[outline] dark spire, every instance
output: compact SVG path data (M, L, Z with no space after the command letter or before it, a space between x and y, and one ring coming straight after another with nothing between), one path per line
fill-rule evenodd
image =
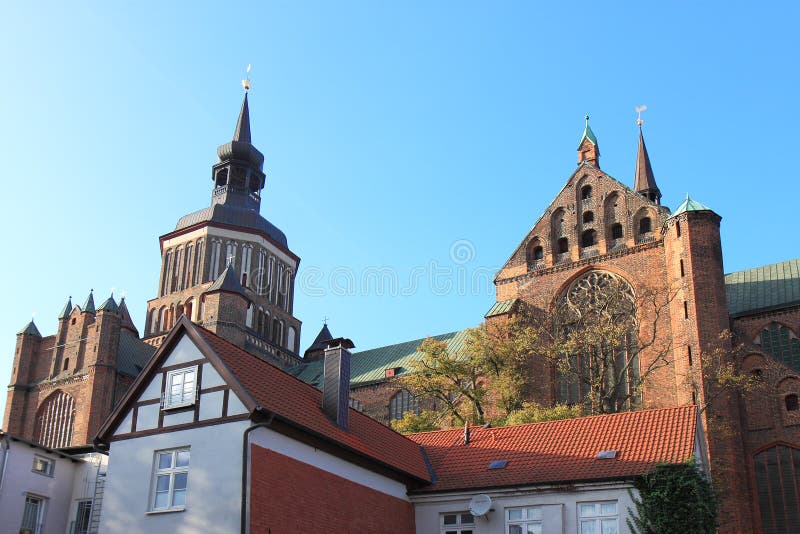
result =
M32 335L40 338L42 337L38 329L34 323L33 318L22 330L18 332L18 335Z
M71 301L71 297L70 295L67 302L59 315L58 320L62 320L67 318L71 312L73 307Z
M138 331L135 326L133 322L125 301L125 297L122 297L118 307L118 310L120 314L122 319L120 324L121 328L125 328L133 332L138 336Z
M641 119L639 119L639 138L634 188L637 192L649 200L660 205L661 194L656 184L649 157L643 137L641 125Z
M94 314L96 313L94 301L93 296L93 289L90 289L90 293L87 298L84 304L83 308L83 312Z
M114 298L112 293L109 298L102 303L98 309L98 311L105 311L118 312L119 310L118 306Z
M246 91L234 134L233 141L247 143L251 143L250 119L249 115L248 94Z
M249 301L250 300L240 282L239 277L232 264L229 264L216 280L205 292L206 293L221 291L239 294L241 295Z

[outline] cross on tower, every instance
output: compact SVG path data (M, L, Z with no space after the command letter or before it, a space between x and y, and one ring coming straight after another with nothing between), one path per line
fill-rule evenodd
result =
M323 319L324 325L327 325L327 322L329 318L326 316L324 316Z

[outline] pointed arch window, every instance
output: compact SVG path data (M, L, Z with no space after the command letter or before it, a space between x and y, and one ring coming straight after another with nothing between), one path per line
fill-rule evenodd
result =
M210 281L214 281L219 277L220 269L221 244L220 240L214 240L212 243L212 249L210 267Z
M581 247L591 247L597 244L596 235L596 230L590 229L583 232L581 239Z
M796 335L787 327L777 322L773 322L764 329L756 339L756 343L760 345L763 351L794 370L800 372L800 341Z
M567 237L563 237L558 239L557 244L557 249L559 254L565 254L569 252L569 245Z
M418 400L407 390L401 390L391 397L389 406L390 418L392 420L397 420L402 419L405 414L411 412L417 415L420 413L420 408Z
M594 213L591 211L586 211L583 215L583 223L585 224L592 223L594 220Z
M652 220L648 217L643 217L639 222L639 233L643 234L652 233Z
M60 390L51 394L40 407L37 412L36 427L36 442L47 448L61 448L71 446L72 440L76 410L74 398L68 394Z
M170 271L172 262L172 250L167 250L164 256L163 264L162 269L162 287L161 296L168 295L169 291Z
M201 283L202 270L204 250L204 242L201 238L196 243L196 248L194 262L194 271L192 277L193 283L196 285Z
M581 199L583 200L587 200L592 198L593 191L591 185L586 185L582 187L581 192Z
M767 533L775 533L794 532L800 523L800 491L800 449L783 445L778 445L762 451L754 456L754 467L762 532Z
M570 345L578 347L576 354L566 354L556 368L556 395L559 402L569 404L585 404L594 412L611 413L638 406L641 400L639 392L641 381L635 336L636 330L636 307L632 288L625 280L608 272L596 270L585 274L571 283L556 302L555 320L559 335L570 340ZM587 343L583 333L587 331L606 331L613 328L614 334L600 344Z

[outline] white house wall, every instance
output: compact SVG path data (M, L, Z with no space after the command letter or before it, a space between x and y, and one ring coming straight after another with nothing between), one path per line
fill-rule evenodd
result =
M80 464L55 454L48 453L37 447L32 447L25 443L7 439L0 441L0 452L4 459L0 484L0 534L19 534L23 516L26 495L31 494L46 499L44 521L42 534L64 534L67 530L71 517L69 516L75 471ZM32 471L35 454L44 457L54 462L53 472L52 476L43 475Z
M248 420L157 434L112 442L110 450L110 460L101 519L101 533L132 532L189 534L204 533L227 533L238 532L240 528L242 443L243 432L251 424ZM185 511L149 512L155 451L182 447L190 447L190 460Z
M631 534L626 524L627 510L633 506L628 491L631 485L622 483L611 484L587 484L571 486L567 488L524 488L505 490L463 492L438 495L420 495L411 497L415 511L416 533L421 534L437 534L441 532L440 519L441 515L447 513L468 512L470 499L476 494L485 493L492 498L491 510L485 517L477 518L474 534L506 534L506 509L519 507L542 506L544 519L543 534L572 534L578 532L578 503L605 501L617 501L619 534Z
M267 428L258 428L251 433L250 443L273 451L375 490L403 500L408 501L405 485L401 483L371 471L348 462L335 456L295 440Z

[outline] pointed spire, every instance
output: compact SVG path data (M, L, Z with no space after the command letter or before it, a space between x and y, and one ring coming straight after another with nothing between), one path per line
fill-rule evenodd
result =
M71 295L58 317L59 321L67 318L71 312L73 308L71 300Z
M102 303L98 309L98 311L105 311L118 312L119 310L118 306L114 298L112 293L109 298Z
M248 94L246 91L245 94L233 139L235 141L245 143L251 143L250 119L249 115Z
M219 276L217 279L205 292L206 293L217 291L222 291L239 294L249 300L250 300L240 282L239 277L231 262Z
M643 137L642 128L642 121L640 117L637 121L639 128L639 137L637 157L634 190L649 200L660 205L661 194L659 189L656 184L649 157Z
M90 289L90 293L87 298L83 306L83 312L94 314L96 313L94 301L93 296L93 289Z
M138 330L135 326L133 322L125 301L125 297L122 297L118 307L118 310L121 316L121 328L125 328L134 332L138 337Z
M589 115L585 115L585 127L578 148L578 164L589 163L599 168L599 161L600 153L597 139L589 124Z
M42 337L38 329L35 324L33 318L23 329L18 332L18 335L32 335L40 338Z

